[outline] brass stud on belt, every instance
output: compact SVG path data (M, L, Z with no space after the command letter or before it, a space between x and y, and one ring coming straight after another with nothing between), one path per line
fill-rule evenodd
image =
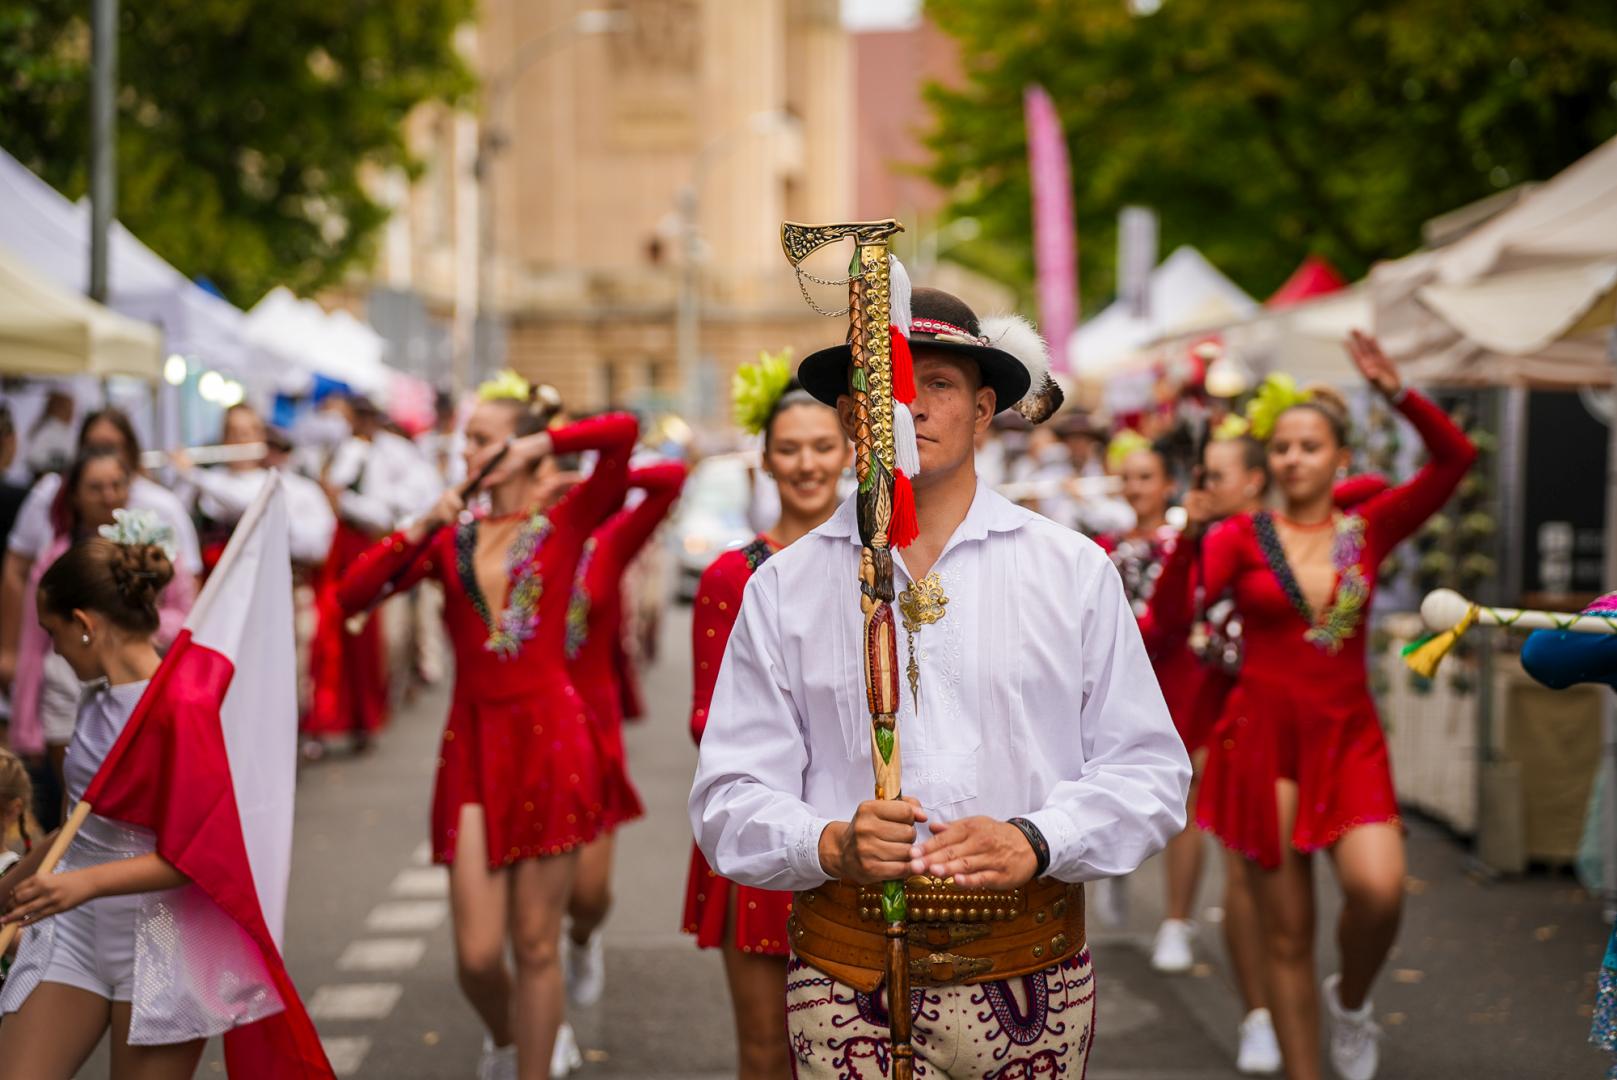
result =
M1065 934L1058 934L1051 940L1051 947L1053 951L1058 953L1066 951L1068 944L1068 939Z
M1003 907L994 909L994 919L1002 921L1006 919L1006 910Z
M1044 953L1044 947L1036 944L1032 949L1032 954L1035 959L1043 958Z
M963 921L965 917L963 908L958 907L954 909L954 917L955 921Z
M1053 906L1053 912L1055 916L1059 917L1064 914L1066 907L1066 902L1064 898L1056 901Z
M1035 914L1035 920L1036 924L1042 924L1046 921L1048 916L1046 912L1041 910Z

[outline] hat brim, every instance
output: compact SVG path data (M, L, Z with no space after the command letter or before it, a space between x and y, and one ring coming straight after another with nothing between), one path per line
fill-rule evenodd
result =
M1010 409L1025 397L1030 389L1031 377L1026 367L1014 356L1002 350L988 346L926 338L918 335L912 341L912 348L969 358L977 362L984 385L995 391L997 412ZM797 382L815 399L834 407L839 397L850 392L848 380L852 361L850 346L844 343L814 352L802 361L797 372Z

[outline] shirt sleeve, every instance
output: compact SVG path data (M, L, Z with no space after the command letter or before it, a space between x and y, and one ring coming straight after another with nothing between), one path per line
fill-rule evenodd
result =
M754 575L744 594L739 617L720 670L689 803L690 820L699 847L718 873L746 885L775 890L813 889L828 879L818 859L818 840L831 819L820 816L801 798L808 755L799 710L789 691L780 646L777 612L764 575Z
M336 524L336 518L323 489L313 482L295 474L283 474L290 512L289 552L295 562L314 564L322 563L330 552Z
M1130 873L1184 829L1191 765L1165 705L1114 566L1100 565L1082 595L1087 598L1080 624L1083 675L1079 727L1085 762L1078 777L1057 784L1043 807L1028 816L1046 837L1051 849L1050 876L1072 883Z
M37 559L50 543L53 533L50 523L50 507L61 482L59 474L52 473L40 478L29 491L22 504L7 542L7 550L29 559Z

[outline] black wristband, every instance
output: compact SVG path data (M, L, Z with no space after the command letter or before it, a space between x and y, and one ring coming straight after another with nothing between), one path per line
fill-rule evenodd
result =
M1023 835L1031 847L1036 859L1035 879L1042 877L1048 871L1051 859L1049 845L1041 830L1031 821L1023 817L1010 818L1008 823L1016 827Z

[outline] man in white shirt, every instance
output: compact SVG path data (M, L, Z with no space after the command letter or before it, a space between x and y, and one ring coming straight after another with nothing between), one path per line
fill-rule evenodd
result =
M1168 715L1116 571L1092 542L1006 500L976 480L972 442L1001 407L1020 401L1037 382L1023 361L991 343L968 306L944 292L917 288L913 294L914 420L922 467L913 482L919 538L895 557L894 586L931 613L906 622L900 667L913 660L919 676L899 706L904 800L872 800L871 733L862 669L865 638L855 582L861 548L853 498L825 525L760 566L748 585L714 693L689 806L697 841L719 874L756 887L799 891L789 935L788 1013L798 1078L886 1074L888 1024L879 998L883 924L875 882L908 878L911 982L926 1005L915 1014L915 1048L932 1077L1081 1074L1088 1049L1095 990L1083 938L1081 882L1130 872L1182 829L1190 763ZM838 407L852 432L846 345L805 359L798 378L812 395ZM1004 979L1021 975L1040 983L1026 1002L1011 999Z

